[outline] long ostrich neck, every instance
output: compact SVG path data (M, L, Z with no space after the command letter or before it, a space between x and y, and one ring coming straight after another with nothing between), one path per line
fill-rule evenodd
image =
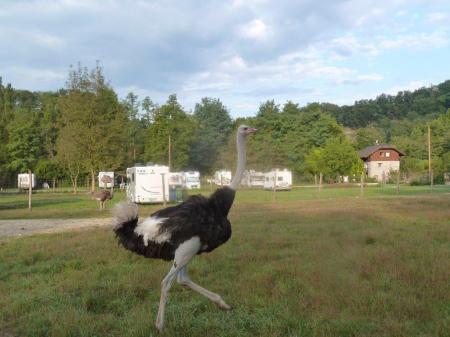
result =
M243 174L245 170L246 162L246 154L245 141L245 137L241 135L238 132L237 137L237 166L235 174L232 181L230 185L230 188L236 191L241 181Z

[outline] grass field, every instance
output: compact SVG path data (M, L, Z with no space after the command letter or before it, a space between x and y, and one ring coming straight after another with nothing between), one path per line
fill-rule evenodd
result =
M431 336L450 336L450 192L448 188L438 188L431 195L426 188L402 188L400 197L395 196L395 188L374 188L366 189L365 198L359 198L358 188L325 188L319 197L315 190L304 188L277 194L277 203L272 202L272 193L260 191L241 191L230 215L233 226L233 236L229 242L213 252L194 259L189 268L192 280L219 294L235 308L229 312L219 311L203 297L177 285L172 288L166 310L166 328L162 336L343 336ZM159 299L160 283L170 266L167 262L141 258L118 247L110 229L94 229L74 232L41 235L0 241L0 336L158 336L154 324ZM74 197L70 195L47 196L32 210L32 216L40 217L77 216L98 216L97 205L85 196ZM17 196L0 196L0 218L27 215L25 208L6 208L16 203ZM144 216L152 211L152 207L142 207L139 212Z
M67 192L39 192L33 194L32 211L28 211L28 198L27 194L8 193L0 194L0 219L36 219L110 217L110 211L98 212L99 203L91 199L86 190L75 195ZM361 196L359 187L341 186L337 184L324 188L319 195L317 188L305 187L296 188L288 192L278 192L275 199L281 203L289 201L302 200L311 200L337 198L352 198ZM272 191L266 191L242 189L237 196L237 203L270 203L273 199ZM435 186L431 194L428 186L402 186L400 190L400 196L412 196L436 194L450 194L450 186ZM372 198L383 197L397 197L396 186L389 186L384 187L376 186L364 188L364 197ZM115 191L113 200L107 202L106 207L110 209L115 203L124 199L126 194L121 191ZM147 215L158 209L162 205L146 205L141 207L143 215ZM198 191L194 190L190 193L201 193L206 195L210 193L210 189Z

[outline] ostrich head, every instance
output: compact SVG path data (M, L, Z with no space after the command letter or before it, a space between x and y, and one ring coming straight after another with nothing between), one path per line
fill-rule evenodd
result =
M250 127L246 125L240 125L237 132L238 132L238 135L245 137L248 135L257 131L257 129Z

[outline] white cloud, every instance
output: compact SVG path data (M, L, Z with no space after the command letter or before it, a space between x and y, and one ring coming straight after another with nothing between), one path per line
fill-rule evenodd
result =
M240 27L238 31L239 36L250 39L259 40L263 40L267 38L269 34L269 29L265 23L261 20L259 19L255 19L249 22L248 22Z
M398 35L394 37L379 37L379 46L384 49L403 48L420 48L418 49L427 48L425 49L434 48L438 48L443 47L448 45L450 41L450 37L449 34L443 31L436 31L431 33L422 33L412 34Z
M414 81L411 81L407 83L393 86L384 91L387 94L396 95L398 92L403 91L413 91L422 87L426 86L425 82L423 81L418 80Z
M434 12L427 15L427 22L430 23L443 23L449 20L449 15L448 13L440 12Z

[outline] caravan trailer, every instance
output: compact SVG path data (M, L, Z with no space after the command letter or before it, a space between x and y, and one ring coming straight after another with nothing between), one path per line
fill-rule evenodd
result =
M21 173L23 174L18 174L18 188L21 189L29 189L29 173ZM33 189L34 188L36 187L36 181L35 174L32 174L32 179L31 177L32 183L31 185Z
M99 184L99 188L109 188L114 187L114 172L99 172L98 177ZM110 182L105 183L102 178L106 176L111 178Z
M185 182L185 187L188 189L200 189L201 185L200 182L200 173L197 171L186 171L188 172L184 172Z
M241 182L241 185L249 187L264 187L265 175L264 173L255 171L253 170L249 170L244 172L244 176Z
M229 186L231 183L232 178L231 171L222 170L220 171L216 171L214 177L214 183L219 186Z
M150 166L138 166L127 168L127 198L134 203L159 203L169 200L169 170L168 166L158 165L154 165ZM164 178L164 195L163 192L163 180Z
M185 179L184 172L170 172L169 175L169 186L172 187L185 187Z
M265 174L264 189L269 190L273 190L275 187L275 190L292 190L292 172L286 169L282 170L276 169L266 173Z

